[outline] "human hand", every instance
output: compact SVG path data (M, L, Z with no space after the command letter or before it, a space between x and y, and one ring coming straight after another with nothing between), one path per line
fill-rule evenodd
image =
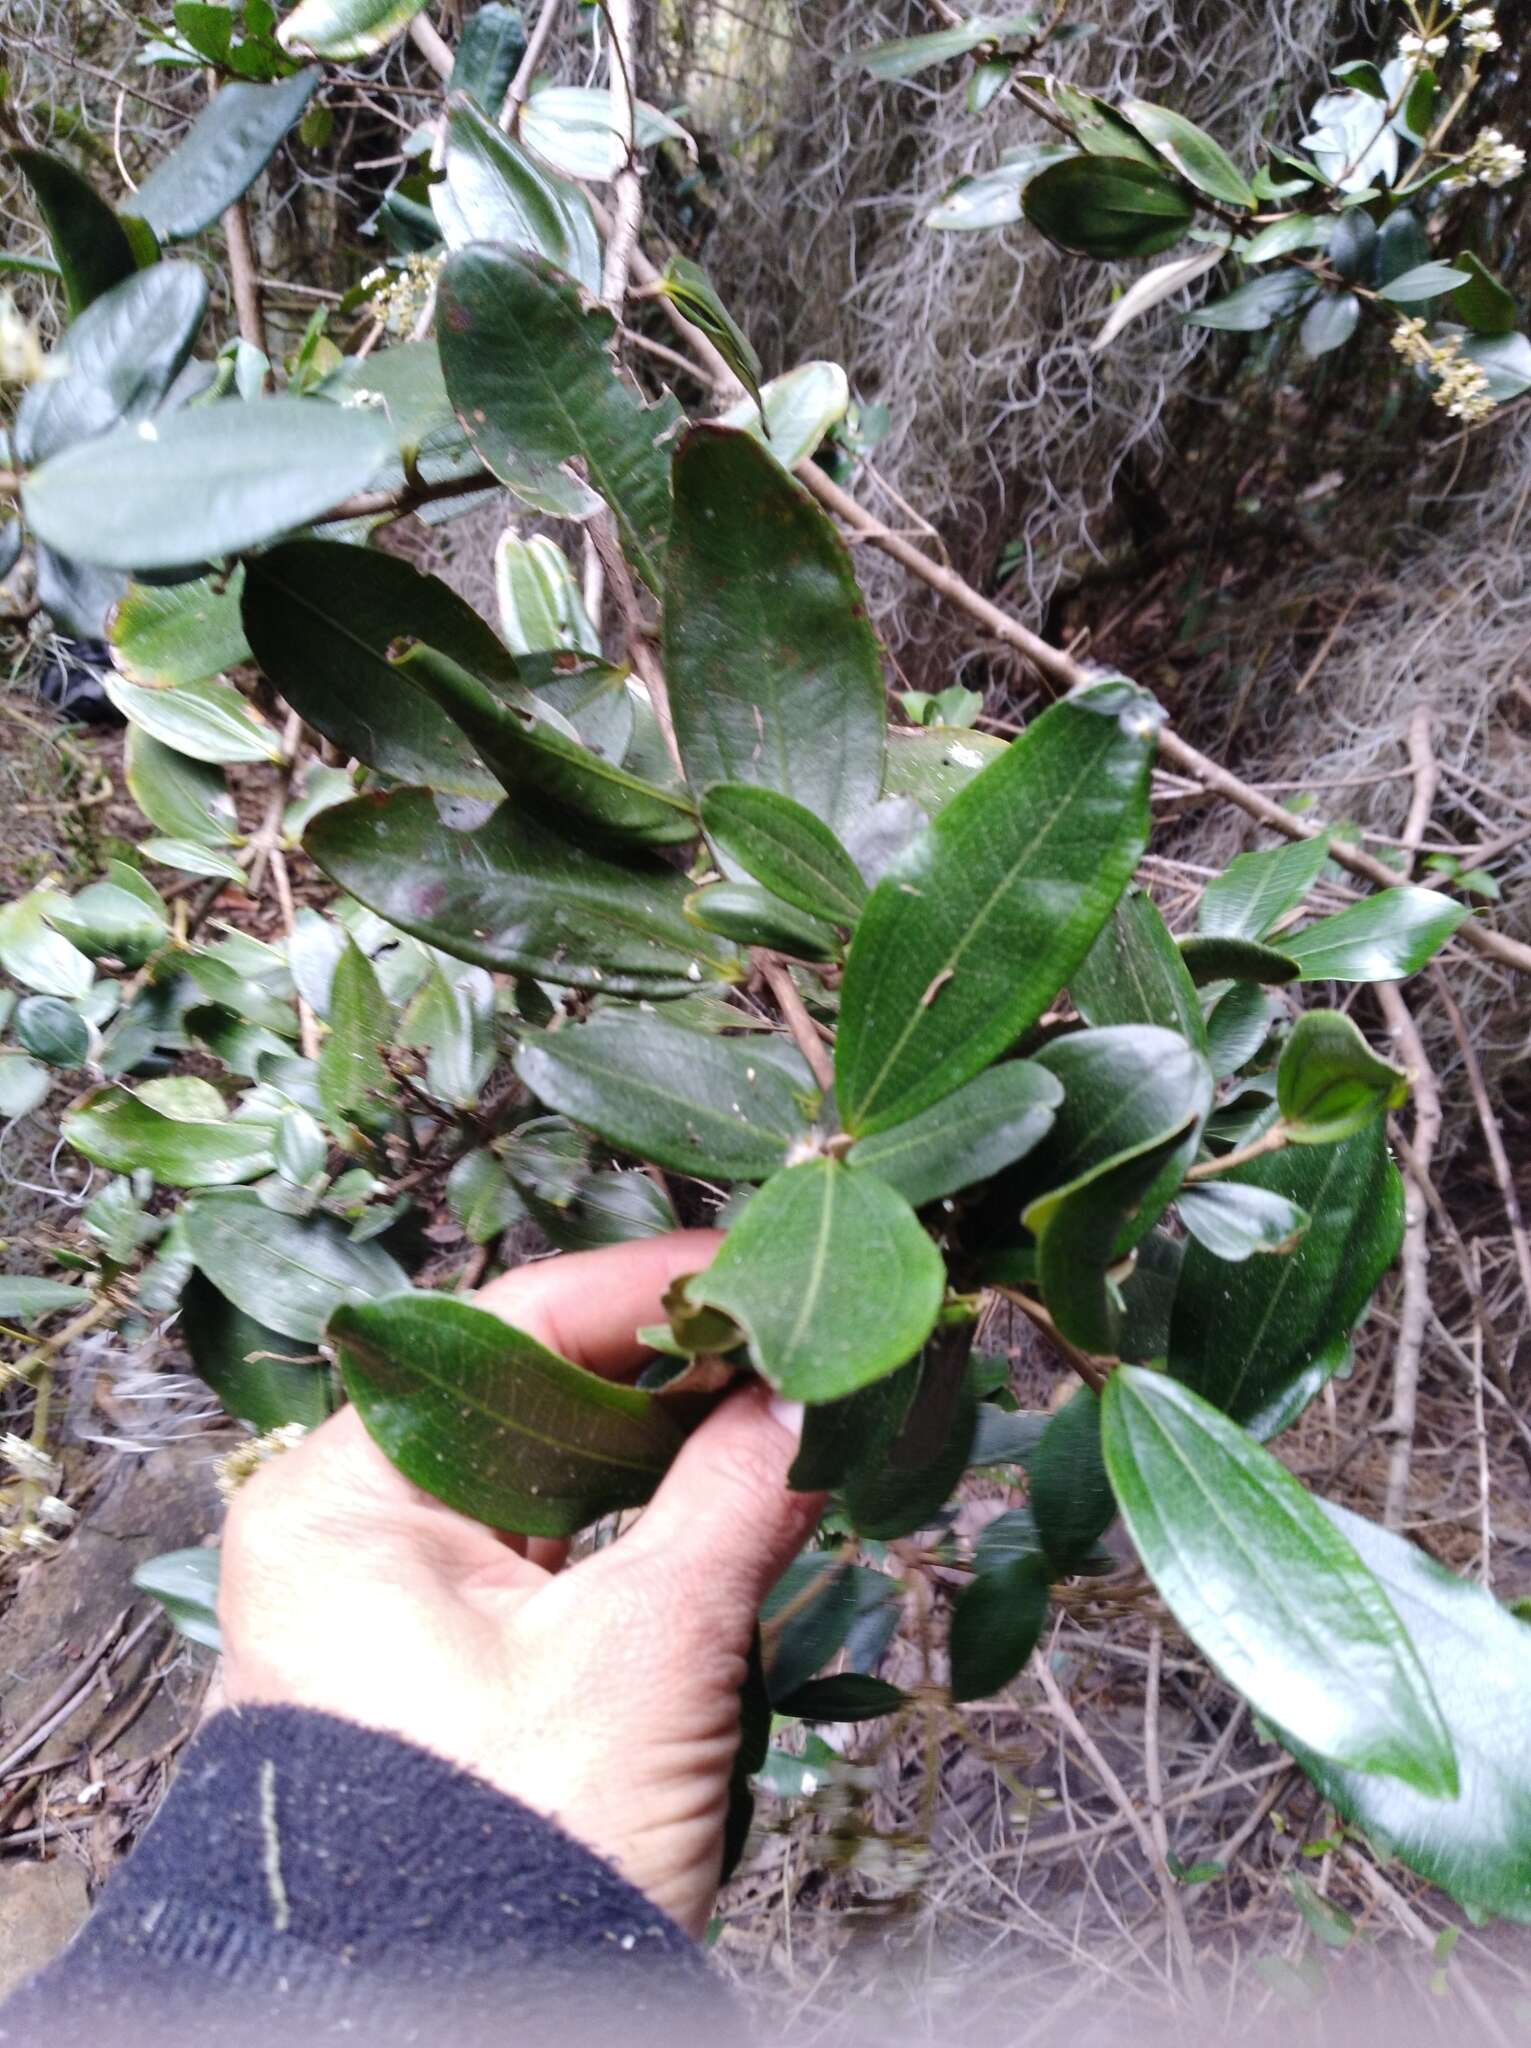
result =
M730 1396L688 1440L641 1519L614 1544L567 1566L564 1545L501 1536L449 1509L402 1478L348 1407L259 1472L236 1495L225 1530L219 1604L227 1704L296 1704L390 1732L445 1757L557 1822L695 1934L704 1927L716 1895L729 1776L738 1740L738 1700L759 1601L812 1530L823 1499L786 1490L796 1437L759 1387ZM526 1266L492 1283L476 1300L566 1356L609 1378L630 1374L643 1358L634 1330L662 1318L661 1296L672 1279L708 1265L718 1234L684 1232Z

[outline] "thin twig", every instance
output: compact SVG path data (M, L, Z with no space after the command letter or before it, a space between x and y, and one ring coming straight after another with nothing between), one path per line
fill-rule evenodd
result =
M265 356L267 352L264 315L246 200L240 197L227 209L223 218L238 329L242 340ZM265 380L269 386L272 377L268 367Z
M790 1033L821 1088L827 1093L833 1086L833 1068L828 1051L784 963L767 951L757 950L754 957L762 976L776 1001Z
M1491 1103L1480 1062L1447 981L1438 966L1431 970L1436 992L1449 1021L1460 1052L1513 1243L1516 1263L1524 1301L1531 1302L1531 1249L1502 1133Z
M509 86L499 117L499 126L507 133L514 131L521 108L529 94L554 29L561 0L544 0L521 60Z
M641 180L636 151L633 0L602 0L610 31L610 89L612 126L623 153L623 161L614 181L614 215L604 254L601 297L620 321L626 296L631 259L637 244L642 208Z
M415 15L409 26L409 37L438 77L444 81L450 79L454 66L454 53L426 14Z
M1412 1141L1405 1170L1405 1228L1401 1254L1402 1294L1392 1372L1391 1445L1383 1518L1388 1528L1401 1527L1406 1508L1417 1414L1417 1390L1424 1335L1430 1309L1429 1270L1428 1196L1425 1183L1442 1126L1442 1106L1438 1085L1411 1011L1394 983L1378 986L1379 1004L1412 1083L1413 1117Z

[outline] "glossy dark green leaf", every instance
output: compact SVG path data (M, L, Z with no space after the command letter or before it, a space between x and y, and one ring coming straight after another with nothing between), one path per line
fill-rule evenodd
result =
M1050 1416L1034 1411L1007 1412L986 1401L979 1406L973 1442L969 1451L969 1467L976 1469L998 1465L1028 1464Z
M725 1311L748 1332L752 1355L761 1375L790 1399L815 1402L835 1399L890 1373L916 1352L934 1325L945 1285L941 1256L906 1202L874 1175L858 1173L827 1157L791 1167L773 1177L754 1196L707 1271L688 1282L689 1299Z
M1196 1125L1183 1134L1173 1133L1143 1151L1088 1176L1056 1197L1025 1211L1025 1220L1037 1233L1037 1275L1045 1303L1061 1336L1085 1351L1104 1356L1120 1355L1129 1312L1119 1267L1125 1252L1162 1212L1195 1145Z
M1055 1573L1068 1574L1089 1557L1116 1514L1116 1503L1101 1452L1100 1401L1089 1387L1081 1387L1053 1416L1033 1453L1029 1467L1030 1503L1043 1549Z
M1197 935L1179 940L1178 951L1193 984L1199 987L1228 980L1243 981L1265 986L1282 985L1298 978L1295 960L1287 949L1286 935L1282 936L1280 949L1246 938Z
M842 1486L853 1466L865 1457L870 1444L888 1441L908 1406L913 1374L906 1368L840 1399L805 1408L798 1452L789 1473L789 1487L796 1492L834 1491Z
M516 1061L517 1074L539 1099L622 1150L683 1173L728 1180L764 1180L781 1167L791 1146L802 1139L817 1105L817 1088L799 1059L767 1040L698 1033L643 1012L613 1012L585 1023L525 1037Z
M1217 141L1179 113L1143 100L1129 98L1119 103L1115 112L1191 185L1208 196L1230 206L1253 210L1258 202L1248 180Z
M1436 892L1411 885L1382 891L1296 932L1282 933L1281 949L1298 963L1299 979L1377 982L1404 979L1426 964L1469 915L1468 906Z
M1260 983L1234 982L1215 1000L1206 1018L1207 1049L1214 1076L1220 1080L1228 1078L1253 1059L1265 1042L1271 1027L1271 1003Z
M292 1423L316 1428L336 1405L329 1371L309 1347L258 1322L224 1297L202 1272L193 1271L181 1296L179 1327L196 1370L229 1413L261 1433Z
M859 1620L895 1607L900 1590L896 1581L864 1566L854 1566L833 1552L809 1550L792 1561L768 1593L759 1614L767 1677L773 1703L790 1696L835 1656L850 1647Z
M1443 295L1467 281L1468 273L1450 263L1431 259L1394 277L1380 287L1378 297L1390 303L1409 304Z
M839 925L853 925L866 900L867 888L854 861L829 827L804 805L774 789L745 783L718 783L707 790L702 801L702 820L709 838L771 892L811 916Z
M223 85L172 151L161 159L131 197L130 212L147 223L161 242L177 242L202 232L250 189L289 130L299 121L323 74L315 66L270 85L234 82Z
M1027 183L1022 200L1026 221L1058 247L1070 253L1103 260L1148 256L1179 242L1195 219L1195 206L1176 177L1130 158L1091 155L1068 158L1046 167Z
M156 1599L177 1631L190 1641L217 1652L222 1650L223 1642L217 1614L220 1556L218 1549L194 1548L165 1553L139 1564L131 1574L132 1585Z
M115 213L80 174L60 158L40 150L19 149L12 158L27 183L47 229L64 284L69 313L76 318L100 295L130 276L139 268L131 240Z
M1026 1155L1047 1136L1064 1093L1060 1082L1035 1062L1008 1061L986 1071L931 1108L902 1123L858 1141L846 1156L849 1167L875 1173L917 1207L985 1180Z
M488 625L449 586L396 556L334 542L298 539L253 559L247 566L242 624L256 659L292 709L350 755L397 778L467 794L495 795L500 787L456 724L388 656L396 640L419 640L477 675L511 683L515 672L509 656Z
M885 715L880 657L846 550L828 518L747 433L704 425L688 432L675 461L675 510L666 574L665 663L677 743L689 785L700 794L719 782L764 786L792 798L837 832L875 802L881 785Z
M1531 389L1531 340L1523 331L1505 334L1473 335L1461 344L1461 354L1483 371L1486 382L1486 393L1497 405L1521 396Z
M694 891L686 900L686 914L701 928L727 938L740 945L764 947L800 961L827 962L840 958L840 943L833 927L791 906L754 882L718 882Z
M330 1317L329 1336L339 1347L345 1387L373 1439L405 1477L473 1519L528 1535L566 1536L615 1509L638 1506L649 1498L682 1441L682 1433L661 1400L577 1367L491 1313L443 1293L401 1293L379 1301L342 1306Z
M397 673L436 704L490 770L501 787L519 801L550 811L553 823L567 823L572 812L599 835L651 845L686 843L698 834L697 814L687 798L652 786L587 749L524 704L505 701L450 658L429 646L397 647L391 662Z
M988 1698L1001 1691L1024 1668L1040 1638L1048 1613L1047 1569L1039 1558L1019 1558L978 1575L960 1594L953 1608L949 1644L952 1699L959 1702Z
M594 294L600 290L601 251L589 202L581 188L532 156L478 107L454 96L449 112L444 184L432 188L432 204L449 247L458 248L474 243L492 243L540 255Z
M1299 330L1299 344L1306 357L1316 358L1343 346L1355 332L1361 316L1361 301L1355 292L1328 292L1313 301L1305 314Z
M861 1536L879 1541L895 1541L935 1522L956 1490L969 1463L976 1423L977 1397L969 1361L971 1329L956 1328L938 1333L919 1356L888 1380L889 1397L851 1459L840 1487L845 1514Z
M140 1168L150 1169L156 1180L170 1186L213 1187L252 1181L273 1169L272 1128L265 1124L223 1118L215 1121L189 1121L166 1115L121 1086L101 1088L64 1115L61 1128L66 1140L93 1163L126 1175Z
M284 1335L312 1344L320 1340L331 1311L342 1303L393 1293L408 1286L406 1274L377 1241L353 1242L344 1227L329 1217L292 1218L266 1208L249 1189L193 1197L181 1214L194 1261L215 1288L243 1312Z
M45 910L51 924L90 958L112 957L131 969L139 967L168 939L169 923L163 904L146 902L140 895L111 881L91 884L70 899L50 891Z
M1322 833L1308 839L1287 842L1275 848L1240 855L1206 885L1198 912L1197 929L1202 935L1257 940L1265 938L1274 924L1297 906L1317 880L1327 858L1329 834Z
M23 1325L65 1310L79 1311L88 1305L89 1295L78 1285L46 1278L8 1274L0 1276L0 1322Z
M457 44L448 90L469 94L487 113L497 114L526 47L525 29L519 8L496 0L487 0L463 25Z
M178 685L202 680L252 659L239 618L244 572L239 566L229 578L201 579L174 585L130 585L112 617L109 636L115 665L128 680L143 684Z
M1251 278L1227 295L1191 309L1184 317L1187 324L1223 331L1258 332L1292 316L1314 297L1319 289L1307 272L1300 269L1279 269Z
M465 1108L474 1104L493 1071L497 1049L495 984L481 968L463 966L450 975L436 962L410 1002L400 1027L401 1041L427 1049L426 1088L437 1099Z
M456 830L443 821L429 791L408 790L331 807L310 823L303 845L322 869L358 900L407 933L483 967L618 996L660 997L688 995L707 980L737 980L742 973L732 949L702 932L684 917L687 880L671 868L634 858L622 867L585 851L507 802L471 830Z
M1198 1052L1207 1052L1206 1028L1194 987L1178 949L1152 899L1133 888L1122 897L1085 960L1070 978L1070 993L1081 1014L1090 1025L1153 1024L1181 1033Z
M328 1012L329 1031L319 1052L318 1089L327 1122L349 1150L364 1150L392 1125L395 1085L382 1050L393 1038L393 1013L367 955L348 937L334 970Z
M1289 1424L1345 1358L1349 1335L1402 1242L1403 1184L1389 1157L1379 1121L1333 1147L1291 1147L1234 1169L1221 1184L1265 1190L1293 1204L1313 1220L1295 1252L1230 1265L1197 1242L1187 1248L1170 1331L1169 1370L1203 1397L1264 1438Z
M889 1682L867 1674L850 1672L806 1682L773 1703L775 1713L817 1723L857 1723L896 1714L908 1701L908 1695Z
M1374 1576L1406 1628L1439 1703L1457 1757L1461 1784L1455 1799L1428 1798L1398 1780L1338 1768L1292 1742L1294 1752L1326 1798L1389 1853L1472 1909L1522 1922L1531 1916L1531 1762L1522 1736L1524 1699L1531 1681L1531 1628L1484 1589L1461 1581L1406 1539L1329 1502L1318 1504Z
M1475 254L1465 251L1453 259L1454 266L1467 273L1467 281L1457 286L1452 295L1453 312L1477 334L1500 335L1513 332L1518 317L1515 298Z
M661 559L670 516L669 447L682 418L673 397L648 406L619 372L608 350L616 326L609 311L584 299L577 285L543 258L512 249L476 245L453 253L440 278L438 328L442 365L453 404L483 462L513 491L540 510L583 518L592 507L591 488L612 509L630 566L650 589L660 589ZM565 465L578 458L588 483L578 482Z
M340 61L370 57L401 35L426 0L303 0L285 17L277 34L283 50Z
M1293 1143L1327 1145L1350 1136L1387 1111L1400 1106L1408 1095L1408 1078L1402 1069L1374 1054L1353 1022L1338 1011L1307 1011L1298 1018L1283 1049L1277 1072L1277 1098L1284 1125Z
M1398 1615L1354 1549L1289 1472L1238 1427L1183 1386L1159 1374L1124 1365L1110 1375L1102 1405L1102 1441L1113 1488L1142 1561L1180 1625L1230 1684L1317 1756L1359 1771L1405 1782L1429 1797L1455 1798L1459 1776L1450 1736L1428 1681Z
M1038 19L1033 15L997 15L979 14L928 33L881 42L853 53L846 64L858 66L882 82L900 81L978 49L985 44L1027 39L1038 32Z
M975 232L1016 225L1023 219L1023 194L1028 183L1046 166L1079 153L1067 144L1021 145L1005 151L999 163L988 169L957 179L923 221L925 228L938 232Z
M1123 682L1105 682L1055 705L939 815L877 884L858 925L846 966L836 1058L839 1104L845 1127L861 1136L905 1120L973 1077L1037 1019L1091 947L1146 844L1148 777L1159 713L1152 699Z
M746 335L728 311L706 271L690 258L674 253L667 260L657 287L691 324L705 335L759 409L763 407L760 358Z
M448 1174L445 1187L448 1204L471 1243L487 1244L526 1215L525 1206L512 1186L501 1160L485 1147L462 1155Z
M200 271L188 262L163 262L127 278L96 298L71 326L54 362L58 373L29 387L16 411L15 452L22 465L33 466L74 443L106 431L123 419L142 420L156 410L187 361L207 311L208 287Z
M530 1189L525 1192L526 1208L545 1234L560 1251L581 1251L661 1235L676 1229L679 1223L666 1192L646 1173L636 1169L602 1169L583 1176L571 1201L556 1207L542 1202Z
M1184 1185L1177 1198L1177 1207L1188 1234L1217 1259L1237 1264L1256 1254L1286 1255L1293 1251L1313 1220L1289 1198L1268 1189L1217 1179Z
M17 1005L13 1022L15 1038L21 1048L53 1068L73 1069L82 1066L89 1057L92 1037L90 1025L75 1004L56 995L32 994L23 998Z
M89 563L129 570L176 568L234 554L313 520L368 482L393 451L389 423L377 413L280 395L248 404L230 401L123 426L59 454L29 475L23 489L23 507L34 534L62 553Z

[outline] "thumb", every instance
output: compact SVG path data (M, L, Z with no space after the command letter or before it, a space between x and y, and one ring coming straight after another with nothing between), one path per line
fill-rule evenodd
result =
M709 1628L732 1630L751 1626L762 1599L813 1531L827 1496L790 1492L786 1478L798 1448L800 1416L759 1385L730 1396L686 1442L637 1525L623 1542L661 1564L674 1591Z

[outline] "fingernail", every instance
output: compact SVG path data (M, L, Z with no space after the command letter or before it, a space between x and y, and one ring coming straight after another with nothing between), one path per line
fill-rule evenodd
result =
M804 1424L804 1409L803 1404L786 1400L779 1396L773 1396L768 1405L769 1412L774 1420L790 1437L795 1444L800 1442Z

